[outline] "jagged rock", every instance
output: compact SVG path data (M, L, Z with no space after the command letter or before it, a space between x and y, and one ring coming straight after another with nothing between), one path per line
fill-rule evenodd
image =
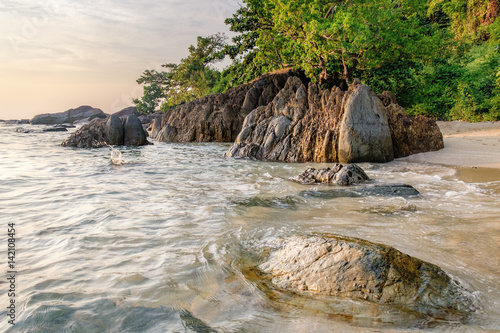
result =
M355 164L344 165L338 163L333 166L334 167L322 169L309 168L299 175L289 178L289 180L308 185L322 183L347 186L349 185L365 183L364 182L370 179L361 168Z
M124 141L124 127L122 121L117 114L113 114L107 119L105 128L107 140L108 145L123 145Z
M225 155L231 157L247 157L260 160L295 162L386 162L400 156L401 147L407 145L415 147L416 143L408 142L418 137L421 149L433 150L437 145L427 143L442 142L442 136L434 121L424 117L411 118L405 115L397 120L369 87L353 83L346 92L335 86L330 90L322 90L316 83L309 83L308 88L299 77L289 77L284 87L268 106L260 106L251 111L244 120L242 128L233 145ZM406 122L419 123L418 135L398 135L403 131L399 127L404 118ZM392 105L395 98L391 93L383 93L382 98ZM403 138L403 143L393 138Z
M264 75L249 83L230 89L224 93L206 96L194 101L180 105L167 111L162 117L161 129L156 136L157 141L174 142L233 142L242 128L243 120L248 113L259 106L266 105L274 98L275 94L283 88L288 78L294 76L302 76L299 72L292 70L284 70Z
M259 266L260 271L269 274L275 287L306 295L331 296L364 300L382 304L391 304L425 314L448 319L459 319L478 308L471 295L457 280L435 265L407 255L389 246L369 242L364 240L330 235L298 236L284 240L280 247L270 254L269 258Z
M147 130L148 134L149 132L149 137L156 138L162 129L161 126L161 119L154 119L152 123Z
M138 146L150 144L147 139L141 124L137 117L132 115L125 119L125 124L116 116L111 116L107 119L94 119L88 124L84 125L69 137L63 141L62 146L82 148L98 148L110 145L133 145Z
M95 118L106 118L107 116L102 110L88 106L81 106L75 109L71 109L64 112L48 114L41 114L36 116L31 120L31 124L36 125L41 124L50 125L57 124L72 123L84 119L88 118L89 121Z
M144 130L141 122L136 116L132 114L132 115L128 116L123 127L124 129L124 145L133 146L139 146L148 145L147 136Z

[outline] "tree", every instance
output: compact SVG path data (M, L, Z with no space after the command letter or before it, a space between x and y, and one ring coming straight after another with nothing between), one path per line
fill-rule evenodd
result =
M206 37L198 37L196 46L191 45L189 48L189 55L181 60L179 64L168 63L161 66L167 70L164 71L145 70L139 79L137 79L137 83L144 84L144 93L142 99L135 99L134 102L139 112L145 114L154 112L160 104L160 109L164 111L174 106L203 96L211 92L216 85L220 75L219 71L211 66L224 58L224 53L222 52L226 45L226 36L220 33Z

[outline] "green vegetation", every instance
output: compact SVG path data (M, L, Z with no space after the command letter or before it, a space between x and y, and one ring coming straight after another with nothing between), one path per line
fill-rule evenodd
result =
M164 111L174 106L211 93L221 92L249 81L266 72L284 68L296 68L304 71L309 78L326 88L339 83L341 79L351 82L356 77L379 93L385 90L394 91L400 103L410 114L421 114L442 119L460 119L472 121L500 120L500 41L499 0L263 0L244 0L243 5L226 23L236 35L229 44L222 34L198 38L197 45L189 47L189 55L178 64L165 64L166 72L146 70L137 82L144 85L144 96L135 102L140 112L149 113L159 108ZM213 65L228 56L233 63L223 71L218 71Z

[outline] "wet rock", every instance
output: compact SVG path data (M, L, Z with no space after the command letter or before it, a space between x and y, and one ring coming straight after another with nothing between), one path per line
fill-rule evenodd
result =
M365 240L329 235L319 236L299 236L284 240L281 247L272 252L266 261L259 265L259 269L270 277L273 287L306 295L331 296L364 300L376 303L394 305L425 314L451 320L462 318L477 308L470 293L455 279L451 277L437 266L407 255L389 246L369 242Z
M288 78L292 76L304 76L296 70L284 70L267 74L249 83L230 89L223 93L206 96L194 101L183 104L169 110L162 116L161 125L162 130L156 132L156 140L167 142L234 142L241 130L245 116L254 109L267 104L274 98L275 94L283 88Z
M80 107L62 112L58 113L46 114L41 114L34 117L30 122L34 125L40 125L38 124L47 125L61 124L68 123L72 123L88 118L89 121L95 118L106 118L107 116L102 110L88 106L80 106Z
M355 197L370 196L393 197L398 197L409 198L419 196L420 192L410 185L400 184L390 184L386 185L355 186L348 189L336 188L338 189L311 191L302 191L299 195L303 197L313 197L326 199L330 199L342 197Z
M43 129L43 132L68 132L67 127L63 126L53 126L55 127L51 127Z
M342 165L338 163L333 166L328 168L323 169L307 168L302 174L289 178L289 180L308 185L321 183L346 186L349 185L360 184L370 179L361 168L355 164Z
M427 151L436 149L442 141L442 135L432 119L405 116L400 118L395 117L369 87L352 83L347 91L334 87L330 90L322 90L316 83L309 83L306 89L306 82L297 77L288 77L285 85L268 105L262 105L254 109L246 116L241 129L232 147L226 152L226 156L239 158L243 157L260 160L292 162L339 162L343 163L364 162L386 162L400 156L403 145L416 146ZM407 130L415 134L407 135L400 135L404 128L408 123L419 124ZM394 105L395 97L389 93L381 95L383 100ZM416 127L420 128L416 132L411 129ZM418 150L411 148L412 153Z
M134 115L129 115L126 119L124 126L123 125L124 131L124 145L131 146L140 146L148 144L147 137L143 128L142 124L138 118Z
M243 207L260 207L282 209L291 210L295 210L297 209L296 205L302 201L297 198L292 196L287 196L281 198L277 197L271 198L266 198L254 197L246 199L235 200L231 203Z
M69 137L63 141L62 146L82 148L98 148L110 145L133 145L138 146L150 144L147 140L146 135L138 118L132 115L125 119L125 124L116 116L111 116L107 119L94 119L88 124L84 125Z
M124 127L122 121L117 114L113 114L107 119L105 128L106 132L107 142L110 145L123 145L124 141Z

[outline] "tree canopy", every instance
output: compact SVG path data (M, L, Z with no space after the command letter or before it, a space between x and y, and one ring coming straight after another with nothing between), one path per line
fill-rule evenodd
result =
M356 76L377 91L392 90L408 112L448 119L485 120L500 119L500 43L499 0L243 0L242 6L225 22L236 35L230 42L221 34L198 38L196 46L189 47L189 55L177 64L164 64L165 71L146 70L137 82L144 85L144 98L135 101L141 112L151 112L159 106L164 110L176 105L210 93L219 92L249 81L266 72L287 67L302 70L312 80L327 88L343 79L350 83ZM225 57L231 58L232 64L220 72L212 65Z

